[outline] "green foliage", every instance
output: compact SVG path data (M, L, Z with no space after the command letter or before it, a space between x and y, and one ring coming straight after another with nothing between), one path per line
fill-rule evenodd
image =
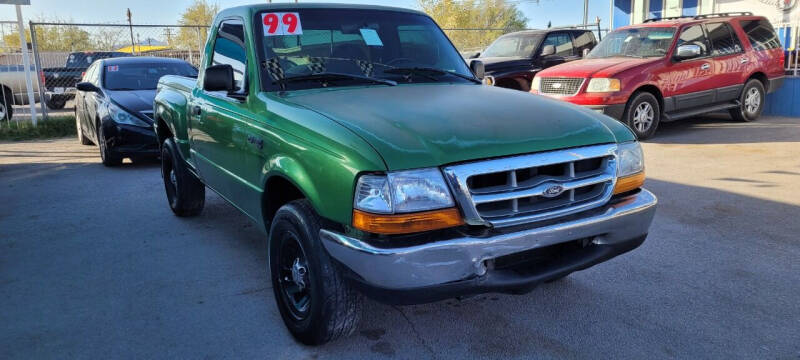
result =
M219 10L219 5L215 3L210 3L205 0L194 0L192 4L184 10L179 21L179 25L201 25L210 26L214 17ZM181 27L177 36L173 41L175 46L182 49L187 50L200 51L204 45L206 40L207 30L203 28Z
M69 52L90 50L94 48L94 44L90 36L89 32L74 25L50 25L44 26L36 27L37 44L40 51L56 51Z
M54 138L70 136L76 136L75 120L74 116L63 116L61 117L53 117L38 122L36 127L33 126L30 120L20 121L4 121L0 122L0 140L6 140L16 141L34 139L39 139Z
M419 7L434 19L444 29L481 29L479 30L446 30L448 36L460 51L480 50L487 46L500 35L510 32L522 30L526 27L527 19L514 2L507 0L418 0ZM484 29L502 29L500 30L486 30Z

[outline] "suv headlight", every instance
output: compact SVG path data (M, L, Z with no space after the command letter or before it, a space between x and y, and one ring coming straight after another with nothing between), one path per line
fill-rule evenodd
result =
M439 169L435 168L391 172L386 175L375 175L369 174L360 176L357 181L354 202L353 224L356 228L373 233L388 234L410 233L438 229L459 225L463 222L448 188Z
M541 82L541 78L537 76L535 76L532 81L531 88L532 91L540 92Z
M614 194L622 193L636 189L642 186L645 180L645 172L643 151L638 141L625 143L619 144L616 151L617 165L617 182L614 189Z
M611 78L591 78L588 83L586 91L587 93L598 92L613 92L620 91L621 87L621 83L620 80Z
M114 103L109 103L108 108L110 116L114 122L121 124L131 125L141 127L150 127L150 124L147 123L140 119L136 116L127 112Z

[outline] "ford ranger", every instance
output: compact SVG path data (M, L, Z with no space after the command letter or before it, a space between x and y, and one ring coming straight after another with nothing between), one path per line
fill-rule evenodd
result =
M290 333L305 344L320 344L354 331L364 295L394 304L413 304L489 292L523 293L543 282L554 281L634 249L644 241L655 212L656 197L642 187L645 178L642 149L627 126L587 109L528 93L480 84L484 69L475 60L470 68L435 22L422 12L388 7L322 4L264 4L224 9L213 21L198 79L168 75L160 79L154 103L155 128L161 149L162 171L169 206L178 217L200 214L208 187L262 227L268 238L268 272L278 309Z

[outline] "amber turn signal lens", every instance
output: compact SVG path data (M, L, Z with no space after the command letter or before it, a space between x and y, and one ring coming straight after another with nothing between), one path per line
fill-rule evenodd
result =
M643 171L636 174L624 177L621 177L618 179L614 189L613 194L618 194L626 192L640 188L644 184L645 180L645 175L644 171Z
M380 234L405 234L440 229L462 225L463 221L459 212L455 207L445 209L407 214L396 214L392 215L382 214L375 214L364 212L357 210L353 210L353 226L358 229L368 232Z

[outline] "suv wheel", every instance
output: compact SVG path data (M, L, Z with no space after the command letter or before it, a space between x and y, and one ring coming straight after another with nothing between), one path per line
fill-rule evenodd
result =
M651 94L647 92L641 92L634 95L627 105L623 118L625 122L629 127L637 135L638 139L643 140L651 137L656 131L660 121L661 112L658 100Z
M204 206L205 194L205 185L192 173L188 169L186 165L180 156L177 146L172 138L167 138L162 145L161 158L161 166L162 176L169 205L174 214L181 217L185 217L198 215L202 210Z
M763 84L758 79L751 79L746 83L740 96L740 107L729 110L733 119L746 122L756 120L760 115L763 109L765 98L765 90Z
M320 219L307 200L295 200L281 207L274 217L269 234L269 268L274 296L282 318L287 328L298 341L308 345L318 345L350 334L356 329L363 297L345 280L340 266L331 259L319 239Z

